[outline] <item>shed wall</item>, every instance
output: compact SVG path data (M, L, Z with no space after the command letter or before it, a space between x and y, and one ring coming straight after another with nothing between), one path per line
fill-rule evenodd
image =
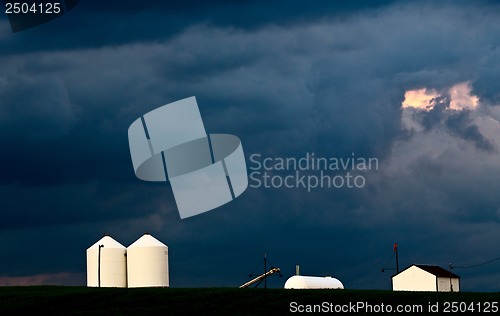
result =
M411 266L411 267L402 272L397 275L392 277L393 289L395 291L437 291L436 277L432 274L421 269L415 266Z

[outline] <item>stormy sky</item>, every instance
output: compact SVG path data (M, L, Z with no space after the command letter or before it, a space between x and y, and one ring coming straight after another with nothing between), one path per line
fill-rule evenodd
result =
M0 285L56 284L86 285L86 249L107 233L127 247L146 231L169 246L170 287L236 287L248 281L248 274L262 272L264 252L270 264L281 268L283 277L270 277L268 285L281 288L299 263L302 275L331 275L341 280L348 289L390 289L392 270L381 273L382 267L394 268L393 243L399 243L400 268L415 263L462 266L485 262L500 256L497 243L500 233L500 1L340 1L198 1L83 1L60 18L14 34L5 13L0 19ZM212 211L181 221L169 183L146 183L134 177L126 130L136 118L162 105L195 95L207 132L235 134L241 139L250 174L252 153L271 158L303 158L309 153L328 158L376 158L379 162L377 169L354 171L367 181L362 188L337 187L322 188L250 187L236 200ZM452 271L461 276L462 291L498 291L500 260L483 266ZM269 171L277 176L293 175L294 171ZM343 171L328 171L334 175L343 175Z

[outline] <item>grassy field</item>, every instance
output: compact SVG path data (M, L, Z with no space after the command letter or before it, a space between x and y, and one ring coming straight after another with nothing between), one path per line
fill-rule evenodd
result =
M292 310L314 308L314 304L319 305L316 311L322 310L329 312L343 307L345 311L349 310L358 314L365 314L371 311L388 311L388 304L394 314L398 314L395 309L400 305L423 312L418 314L429 314L430 305L439 307L440 314L448 304L450 312L465 313L466 309L471 312L490 310L490 314L496 314L493 307L500 301L500 293L442 293L348 290L295 290L271 289L200 288L181 289L173 288L144 288L132 289L43 286L31 287L0 287L0 315L23 315L20 313L55 315L233 315L277 315L288 314ZM356 304L364 304L364 308L352 309ZM457 302L454 308L450 302Z

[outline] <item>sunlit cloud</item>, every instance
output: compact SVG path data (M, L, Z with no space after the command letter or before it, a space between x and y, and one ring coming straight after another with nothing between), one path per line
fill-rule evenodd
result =
M471 88L469 82L465 82L454 85L449 91L450 99L451 99L450 104L450 108L455 110L470 109L475 109L479 102L479 98L471 94Z
M433 105L433 99L439 96L438 92L433 89L428 89L422 88L424 89L412 90L406 91L405 96L403 103L403 108L411 107L426 110L432 109Z
M428 89L424 88L415 90L409 90L405 92L405 98L402 104L403 108L407 108L411 107L428 111L434 108L436 98L448 95L450 100L449 108L453 110L475 109L479 103L479 98L476 96L471 94L471 88L469 82L462 82L453 86L448 90L441 93L434 89Z

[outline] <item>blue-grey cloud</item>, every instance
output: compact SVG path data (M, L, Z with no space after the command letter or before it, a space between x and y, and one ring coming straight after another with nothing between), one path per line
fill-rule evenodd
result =
M471 111L463 109L458 111L450 109L450 102L451 102L449 94L444 94L444 95L431 99L429 106L432 107L427 111L414 112L413 116L416 117L427 131L437 128L445 128L455 135L465 140L472 142L479 150L494 151L495 147L493 143L482 135L478 128L478 126L473 123L471 117Z
M23 275L84 270L84 250L106 231L126 246L147 230L170 246L172 286L236 286L243 283L264 252L289 275L297 264L310 274L338 276L349 288L389 288L388 277L378 272L391 253L393 241L401 243L402 263L443 263L488 257L498 235L498 158L496 137L500 115L494 106L497 86L487 78L496 78L499 24L496 3L447 2L439 5L427 2L333 4L309 5L255 2L234 3L223 0L212 5L195 1L171 7L125 3L117 9L110 2L100 5L83 2L68 15L18 34L6 33L7 21L0 21L0 116L1 176L1 249L8 259L0 264L4 275ZM230 204L188 220L179 220L169 185L144 184L135 179L128 150L126 129L138 116L162 105L195 94L207 130L238 135L248 156L254 152L271 157L303 157L307 151L326 157L378 157L381 168L364 173L368 185L362 189L319 189L309 193L302 189L250 189ZM404 126L410 110L400 108L406 89L432 88L440 91L469 80L482 105L476 110L448 116L441 111L429 112L425 122L413 116L414 131ZM71 254L52 247L49 258L35 270L24 249L36 241L70 247ZM496 285L485 285L480 272L464 288L494 290ZM464 253L460 245L472 245L479 241L481 246ZM16 248L8 242L13 236L19 237Z

